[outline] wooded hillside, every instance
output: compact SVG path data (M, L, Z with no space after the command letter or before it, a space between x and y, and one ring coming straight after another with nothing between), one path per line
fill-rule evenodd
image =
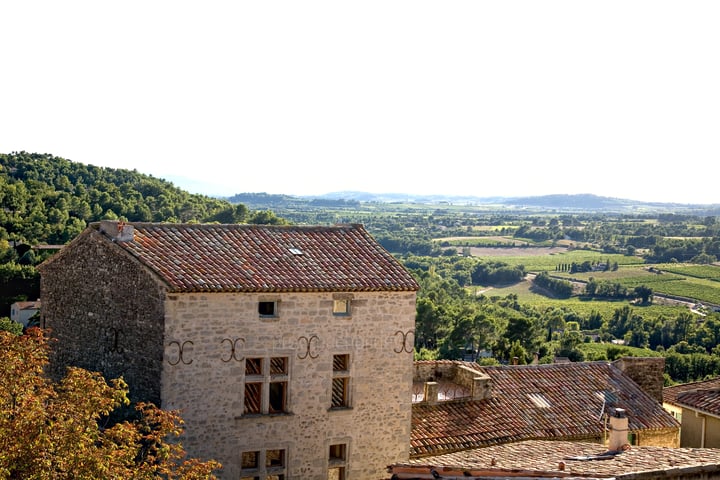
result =
M266 212L254 215L242 204L234 205L225 200L189 193L164 180L132 170L116 169L76 163L53 155L21 152L0 155L0 240L10 240L18 243L41 244L63 244L76 236L91 222L103 219L121 219L129 221L158 222L221 222L276 223L280 220Z

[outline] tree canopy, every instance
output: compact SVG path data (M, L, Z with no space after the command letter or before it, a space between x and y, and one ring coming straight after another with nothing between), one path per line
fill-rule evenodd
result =
M182 430L182 420L177 411L164 411L151 404L137 404L138 420L109 424L108 417L115 409L128 404L128 387L121 378L108 383L100 374L77 368L69 368L65 377L58 383L45 376L49 348L48 341L42 330L32 327L23 336L0 330L0 479L23 479L52 480L75 479L181 479L190 480L215 478L212 472L220 468L220 464L212 460L186 459L184 450L179 440Z
M0 240L30 243L63 244L72 239L86 227L88 223L105 219L117 219L134 222L208 222L237 223L284 223L284 221L266 211L251 212L243 205L234 205L227 200L189 193L164 180L132 170L107 168L81 164L47 154L20 153L0 154Z

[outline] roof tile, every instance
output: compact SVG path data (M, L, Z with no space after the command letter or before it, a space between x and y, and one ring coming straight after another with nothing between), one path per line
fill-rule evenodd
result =
M371 237L361 225L313 226L299 226L132 223L134 236L132 241L117 241L118 245L163 278L173 291L233 291L256 292L301 291L416 291L419 287L415 280L397 260ZM290 249L299 249L303 254L293 253Z

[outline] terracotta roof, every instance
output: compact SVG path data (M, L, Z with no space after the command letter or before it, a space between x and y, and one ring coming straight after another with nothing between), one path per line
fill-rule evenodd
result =
M716 388L712 389L708 389L688 391L680 393L677 397L677 402L680 406L689 408L706 413L711 415L720 417L720 389Z
M720 449L671 448L643 446L635 446L620 454L603 459L597 457L606 453L602 445L595 443L583 443L563 441L532 440L410 460L406 463L390 466L390 473L397 474L399 478L417 478L418 474L428 474L432 468L443 478L447 476L462 476L504 478L514 477L559 478L564 477L603 478L614 477L618 479L627 478L637 479L678 478L703 472L720 472Z
M720 376L715 378L696 382L692 382L670 386L663 389L663 402L675 405L678 405L678 397L681 393L690 391L720 388Z
M629 426L631 431L673 429L679 428L678 422L617 367L608 362L578 362L580 363L484 367L474 364L467 364L491 377L491 399L443 402L432 405L420 403L413 404L411 443L411 456L421 456L531 439L584 439L601 436L604 432L603 414L616 407L628 410Z
M130 223L133 239L129 241L116 241L118 245L158 274L173 291L232 291L255 292L304 291L415 291L420 287L405 268L369 235L361 225L319 226L296 226Z

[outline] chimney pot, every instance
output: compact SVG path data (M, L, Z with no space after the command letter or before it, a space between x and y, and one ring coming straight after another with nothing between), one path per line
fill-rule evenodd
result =
M112 220L102 220L100 224L100 231L110 237L114 241L121 242L134 241L134 226L123 222Z
M610 429L608 443L608 450L614 452L619 452L623 451L623 447L628 444L628 437L629 423L625 409L620 408L616 408L609 419Z

